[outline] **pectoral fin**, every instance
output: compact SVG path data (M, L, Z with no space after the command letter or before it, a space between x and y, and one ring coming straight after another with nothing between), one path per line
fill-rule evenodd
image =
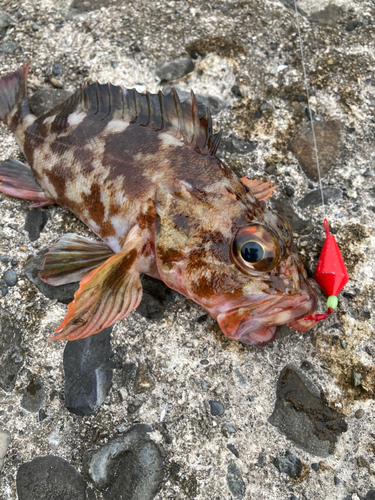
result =
M42 268L39 274L41 279L51 285L56 286L79 281L86 276L88 272L102 264L113 255L113 251L103 242L91 240L85 237L72 233L67 233L60 240L51 247L42 262Z
M37 182L29 166L17 160L12 159L4 161L0 165L0 191L13 197L35 201L31 208L34 208L49 205L54 203L54 201L49 199L47 195Z
M105 262L82 279L79 290L75 294L74 301L68 305L68 311L62 323L55 331L56 335L48 339L73 340L86 337L96 333L108 327L116 321L124 318L139 305L142 295L142 288L137 263L138 251L141 245L140 230L136 227L129 234L127 243L122 251L112 256Z
M252 192L257 199L261 201L267 201L271 196L276 188L270 181L266 182L262 182L257 180L250 180L246 176L240 179Z

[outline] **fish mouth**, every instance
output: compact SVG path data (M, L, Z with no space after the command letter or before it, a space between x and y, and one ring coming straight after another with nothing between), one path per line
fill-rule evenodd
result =
M216 317L220 327L225 335L232 339L247 344L260 346L264 346L275 339L277 326L286 324L299 332L304 332L315 326L316 321L303 319L315 312L316 304L316 297L314 292L309 285L304 290L297 294L290 295L252 296L245 299L242 304L230 307L229 300L226 307L224 306Z

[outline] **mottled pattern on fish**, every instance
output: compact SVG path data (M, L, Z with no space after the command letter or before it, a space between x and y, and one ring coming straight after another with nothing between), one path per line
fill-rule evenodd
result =
M0 80L0 116L14 133L42 191L32 197L23 190L3 167L1 191L36 201L38 206L55 202L69 209L103 240L116 255L108 259L108 252L98 247L90 251L90 244L72 234L55 245L47 256L41 277L52 284L67 282L74 276L82 278L81 287L59 331L59 338L71 339L86 336L127 315L139 302L141 296L140 271L161 279L169 286L195 300L215 317L226 334L243 342L265 344L274 337L276 324L289 323L302 330L308 327L301 319L315 308L315 298L305 279L306 274L297 256L293 253L291 232L287 224L257 199L246 184L257 187L257 183L243 182L215 156L221 134L212 134L209 110L200 118L198 108L193 92L187 101L181 103L174 89L169 95L136 92L112 85L86 84L63 104L38 118L30 114L26 94L27 67ZM274 256L272 267L261 269L260 265L242 267L233 251L236 235L246 226L255 231L261 249L263 234ZM273 189L262 184L259 189L266 199ZM75 273L69 271L67 261L74 262ZM38 185L29 187L36 194Z

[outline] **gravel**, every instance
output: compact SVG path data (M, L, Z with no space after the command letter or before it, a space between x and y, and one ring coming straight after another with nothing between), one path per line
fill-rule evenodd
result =
M341 294L335 314L305 335L284 327L279 329L274 343L265 349L246 346L226 339L206 311L189 299L154 284L145 295L143 308L112 327L110 346L115 355L106 361L115 363L103 385L97 382L104 375L100 364L83 373L76 396L91 394L98 407L87 416L69 412L65 404L64 342L45 342L61 322L79 285L53 288L38 279L42 252L68 231L94 237L73 214L56 205L41 209L50 219L33 242L24 227L30 203L1 194L0 255L16 259L17 285L8 287L2 276L13 267L0 259L0 361L0 426L12 435L0 477L0 499L17 500L17 474L23 466L37 460L23 491L30 495L34 485L39 497L53 498L43 457L53 457L73 468L72 475L56 474L56 491L68 492L69 478L83 472L86 482L71 497L104 500L106 489L100 491L83 464L86 451L97 452L140 422L148 425L152 449L162 457L164 481L156 480L150 491L156 500L226 498L242 495L246 498L288 499L292 496L317 500L372 497L373 477L356 459L363 456L373 469L371 458L375 388L373 345L374 329L373 277L375 273L373 177L369 176L374 162L374 95L373 6L370 1L333 3L326 0L299 0L300 21L311 102L318 133L323 188L341 190L325 209L348 268L350 281L346 288L352 298ZM29 94L33 111L39 115L70 96L86 79L156 92L175 85L186 97L192 88L199 97L201 113L208 102L213 108L213 131L223 130L223 160L238 173L263 182L271 180L277 187L270 203L291 224L296 247L312 277L324 239L323 211L318 193L303 209L297 202L319 188L311 139L293 1L251 2L166 2L90 0L65 2L8 0L1 7L13 21L0 28L0 66L2 75L30 62ZM348 431L337 434L333 453L320 459L268 421L276 406L280 373L288 365L300 366L307 361L311 369L304 373L319 390L316 401L348 423ZM24 162L14 136L0 126L0 162L14 157ZM272 459L285 456L286 449L301 462L302 471L296 480L277 470ZM27 387L37 380L44 387L44 398L30 411L20 406ZM187 69L163 83L156 74L157 66L187 60ZM211 416L209 401L220 403L226 410L221 416ZM326 312L326 299L317 286L318 312ZM86 375L97 370L90 394ZM125 452L116 465L129 465L130 457ZM133 484L130 475L114 473L114 484L123 477ZM127 364L133 366L126 383L122 373ZM352 372L360 374L360 382L353 386ZM320 462L320 470L316 474L309 465ZM147 476L138 469L136 482ZM301 149L289 147L298 138ZM288 186L295 190L291 197L284 189ZM359 420L354 414L361 408L364 413ZM227 443L240 453L238 459ZM317 417L323 431L327 425Z

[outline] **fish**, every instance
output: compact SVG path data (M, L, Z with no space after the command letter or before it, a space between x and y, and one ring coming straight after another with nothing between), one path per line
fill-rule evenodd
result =
M100 241L69 233L53 244L43 259L40 276L43 281L54 286L80 281L79 287L63 320L50 339L73 340L87 337L128 316L140 303L142 296L141 273L160 280L169 287L199 304L217 321L225 336L245 344L263 346L274 340L277 326L287 324L300 333L309 330L317 322L306 317L312 315L316 307L316 294L308 281L305 268L293 248L293 234L287 222L265 204L276 187L271 183L237 176L216 154L222 132L213 133L209 109L201 116L193 91L187 100L181 102L174 87L169 94L142 92L110 84L85 83L63 103L38 117L31 113L27 95L29 64L0 78L0 119L14 135L28 164L8 159L0 165L0 192L31 201L34 208L57 204L69 210L99 237Z

